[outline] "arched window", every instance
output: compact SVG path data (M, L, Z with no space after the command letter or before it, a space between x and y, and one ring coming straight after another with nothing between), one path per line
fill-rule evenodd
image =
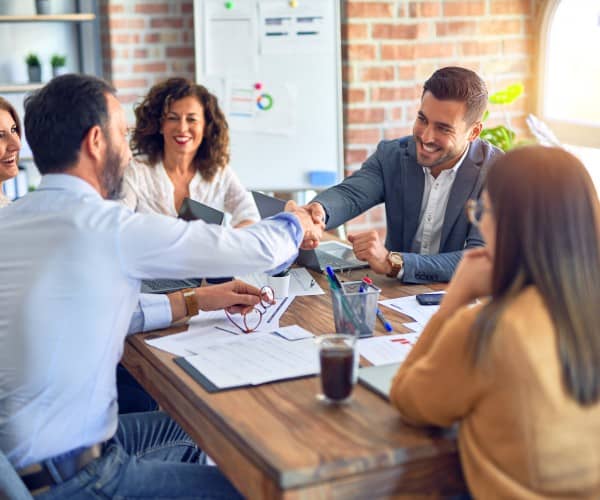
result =
M542 15L539 59L540 63L539 73L540 81L538 107L537 113L552 129L561 141L568 144L600 148L600 58L596 57L600 46L600 1L566 0L549 0Z
M540 27L538 63L537 115L548 125L564 145L581 159L590 173L600 194L600 59L596 55L600 45L600 2L595 0L547 0L540 14Z

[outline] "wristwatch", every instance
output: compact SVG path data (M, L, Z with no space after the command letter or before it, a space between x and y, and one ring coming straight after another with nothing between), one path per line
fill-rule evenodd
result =
M186 313L185 317L172 324L174 326L178 326L186 324L192 317L198 314L200 310L197 302L196 297L195 290L193 288L189 288L181 290L184 300L186 307Z
M398 252L392 252L390 251L387 256L388 261L392 267L390 272L386 276L393 278L397 278L398 274L402 269L404 264L402 254Z

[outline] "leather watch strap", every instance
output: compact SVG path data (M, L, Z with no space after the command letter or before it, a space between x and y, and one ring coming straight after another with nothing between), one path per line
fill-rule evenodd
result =
M198 314L199 314L199 307L196 298L195 290L192 288L182 290L182 292L186 306L186 316L188 319Z

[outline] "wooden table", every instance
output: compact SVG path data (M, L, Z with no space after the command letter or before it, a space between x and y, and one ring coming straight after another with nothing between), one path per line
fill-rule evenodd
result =
M129 336L123 361L127 368L159 403L193 438L211 457L242 494L251 499L266 498L437 498L465 491L456 445L454 432L431 429L415 429L401 423L397 411L381 398L360 385L356 386L350 405L328 406L315 400L320 385L317 376L210 394L173 362L174 356L148 346L143 339L153 333ZM326 295L297 297L282 318L281 325L298 324L317 334L334 331L331 300L324 276L315 275ZM400 286L396 280L377 278L375 283L382 288L382 297L387 298L419 293L431 289L423 286ZM403 331L402 322L410 320L386 309L386 315L398 333ZM355 271L353 275L344 276L343 280L361 279L365 271ZM376 333L384 334L382 326L377 322ZM172 333L178 330L170 329L158 333Z

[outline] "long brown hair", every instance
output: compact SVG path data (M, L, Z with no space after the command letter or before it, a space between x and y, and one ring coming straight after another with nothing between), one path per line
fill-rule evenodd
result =
M164 139L160 132L162 122L172 102L191 96L196 97L202 106L204 111L205 125L202 142L194 158L193 163L205 181L211 181L219 169L223 168L229 163L229 130L225 117L218 104L216 97L207 90L204 86L196 84L184 78L175 77L165 80L153 86L141 103L134 108L136 119L136 124L130 143L134 156L145 155L151 164L155 164L162 160L164 149Z
M499 158L490 168L485 184L496 223L496 238L492 282L492 299L482 310L474 326L475 361L480 360L489 344L500 315L510 301L528 285L535 286L545 302L557 333L557 344L564 384L569 394L580 404L587 405L597 402L600 397L600 328L598 324L600 301L600 212L598 197L588 172L578 159L563 149L532 146L514 150Z

